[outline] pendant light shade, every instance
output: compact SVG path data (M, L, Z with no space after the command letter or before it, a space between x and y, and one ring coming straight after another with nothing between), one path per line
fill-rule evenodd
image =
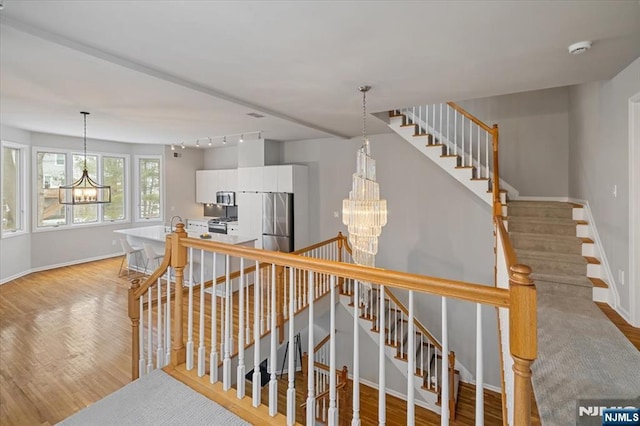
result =
M67 205L105 204L111 202L111 190L110 186L103 186L91 179L88 174L86 158L86 117L91 113L85 112L81 112L84 117L84 164L82 177L69 186L59 186L59 203Z

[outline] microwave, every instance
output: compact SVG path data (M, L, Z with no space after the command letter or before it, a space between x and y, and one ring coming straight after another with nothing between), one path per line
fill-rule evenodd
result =
M224 206L234 206L236 205L235 200L235 192L222 191L218 191L216 194L216 204Z

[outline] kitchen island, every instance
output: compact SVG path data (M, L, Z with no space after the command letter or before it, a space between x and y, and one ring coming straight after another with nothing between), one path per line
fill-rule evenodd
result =
M164 253L166 237L170 233L165 231L165 227L161 225L117 230L113 232L125 237L131 246L143 248L145 243L152 246L156 253ZM204 264L204 275L205 281L211 280L213 272L213 255L210 253L205 253L204 258L204 263L202 262L200 250L194 250L192 259L194 280L196 283L201 281L200 265ZM224 234L211 233L205 241L210 241L235 245L240 245L250 247L255 247L256 238ZM219 276L226 274L225 255L220 255L216 257L216 275ZM135 256L131 256L131 260L130 268L141 272L145 271L145 264L138 265ZM234 257L230 259L230 273L239 270L240 259ZM187 232L188 237L201 239L200 234ZM190 265L185 268L185 281L188 280ZM149 264L147 270L149 272L156 268L156 265ZM143 249L142 257L145 263L148 261ZM251 266L251 261L245 261L245 267Z

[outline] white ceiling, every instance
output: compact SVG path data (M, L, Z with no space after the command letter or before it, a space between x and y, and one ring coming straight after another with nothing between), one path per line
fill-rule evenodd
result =
M88 133L91 138L144 143L193 143L199 138L263 131L265 139L288 140L357 135L361 129L361 99L357 86L368 83L374 87L368 98L369 113L442 100L460 100L610 79L640 55L640 4L638 0L620 1L144 1L30 1L0 0L5 5L0 14L0 117L2 124L34 131L82 136L82 110L90 111ZM584 55L568 55L567 45L582 40L593 40L593 48ZM370 119L369 133L386 131L382 123ZM260 112L265 118L249 118L248 112Z

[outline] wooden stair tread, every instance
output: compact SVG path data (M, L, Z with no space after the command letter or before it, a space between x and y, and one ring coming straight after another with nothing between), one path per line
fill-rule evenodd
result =
M412 123L410 124L402 124L401 127L404 127L417 126L417 124Z
M589 256L584 256L587 261L588 264L601 264L601 263L597 258Z
M444 145L441 143L435 143L433 144L427 144L424 146L429 147L441 147Z
M588 225L588 222L584 220L577 220L576 223L578 225Z
M416 133L418 134L414 134L413 137L418 137L431 136L431 134L429 133Z
M473 177L475 178L471 178L470 180L475 181L487 181L490 179L488 178L483 178Z
M584 206L580 204L576 203L569 203L572 207L577 208L583 208Z
M459 169L472 169L476 167L472 166L457 166L454 168Z
M594 287L603 288L608 288L608 286L604 281L599 278L588 277L588 278L592 283Z
M508 191L504 189L500 189L499 192L502 193L508 193ZM490 190L485 191L488 193L492 193L493 192L490 188Z
M589 244L593 244L594 242L591 238L583 237L579 237L583 244L584 243Z
M444 158L452 158L459 157L458 155L454 154L449 154L445 155L442 155L439 157Z

